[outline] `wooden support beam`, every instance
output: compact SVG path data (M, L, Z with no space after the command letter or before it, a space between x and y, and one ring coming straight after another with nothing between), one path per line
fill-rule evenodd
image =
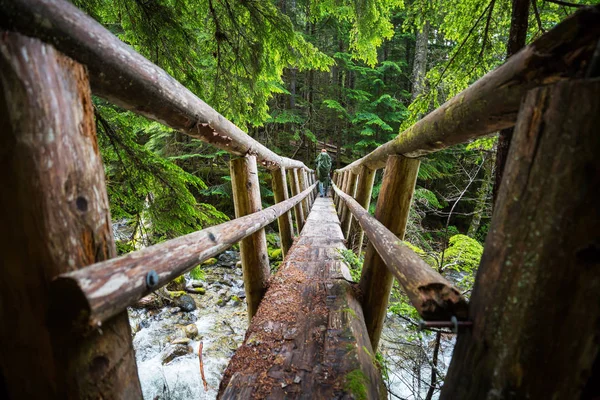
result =
M355 200L335 186L334 189L347 205L350 211L360 224L369 239L389 270L400 283L413 305L424 320L449 320L453 315L460 319L466 319L468 305L458 289L450 282L434 270L413 251L405 245L391 232L371 215Z
M411 159L401 156L389 156L385 169L381 188L378 198L375 218L394 234L398 238L402 240L404 236L412 198L417 178L420 161L416 159ZM373 349L377 349L387 310L388 301L394 278L370 241L366 250L361 277L359 285L363 294L362 303L368 333Z
M293 230L291 212L287 211L278 217L278 224L282 251L284 258L293 244L293 237L294 235ZM289 199L286 175L285 169L283 168L271 171L272 177L272 187L274 194L275 203L280 203Z
M193 268L203 261L217 255L239 241L265 227L287 212L313 189L310 188L303 193L258 212L164 242L109 260L92 265L77 271L61 275L51 283L51 308L56 310L56 315L52 315L53 319L61 318L69 326L97 327L102 322L124 310L145 296ZM150 276L155 282L151 285L147 284Z
M300 190L300 186L297 169L289 169L288 174L291 191L294 196L301 192ZM295 218L297 229L298 234L300 234L304 225L305 221L303 208L303 204L301 202L296 205L294 210Z
M91 96L86 69L40 41L9 32L0 32L0 164L1 171L0 210L0 252L2 256L2 278L0 282L0 391L12 399L95 399L142 398L131 339L131 331L126 311L122 312L85 337L61 328L47 314L50 281L56 276L116 256L105 184L104 169L98 149Z
M270 274L269 257L268 257L266 237L264 229L261 229L240 241L240 254L242 265L245 291L248 308L248 319L252 319L266 291L268 281ZM256 160L255 156L248 156L234 159L230 163L235 211L236 219L262 210L262 206Z
M357 182L355 200L366 210L368 210L370 203L370 199L375 177L376 171L365 166L361 167ZM363 238L363 231L357 220L352 220L347 240L348 240L348 247L354 251L358 256L360 253L362 248Z
M340 186L343 191L346 186L348 181L348 177L349 173L344 172L340 177ZM341 202L339 196L337 197L337 201L335 204L337 212L339 218L341 218L342 213L343 209L343 202Z
M478 80L463 91L426 116L392 140L378 147L373 152L341 169L358 172L360 166L365 165L372 169L383 168L388 155L401 154L411 157L416 157L496 132L501 129L514 126L522 99L530 89L560 80L565 80L576 77L583 77L590 63L600 36L600 4L590 7L583 7L529 45L508 59L505 63Z
M468 399L498 398L579 400L600 345L600 273L600 209L597 202L600 189L600 137L597 130L600 125L600 79L558 83L533 90L525 98L514 133L503 179L472 296L470 315L473 321L473 328L459 334L453 357L441 395L441 399Z
M351 224L353 219L352 214L348 209L347 204L340 199L341 204L342 203L343 211L341 219L341 223L342 231L346 240L348 240ZM356 189L358 176L351 171L346 171L349 173L348 178L348 184L346 185L347 191L343 192L354 198L356 193Z

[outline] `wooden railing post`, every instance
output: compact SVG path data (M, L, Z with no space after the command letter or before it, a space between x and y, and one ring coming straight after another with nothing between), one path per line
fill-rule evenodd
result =
M72 271L116 255L102 161L98 149L88 76L84 67L59 53L51 46L15 33L2 32L0 39L0 157L2 188L0 192L0 251L3 260L0 284L0 390L13 399L106 398L142 398L131 338L131 331L126 311L121 313L85 336L71 331L47 315L50 281L60 273Z
M417 177L420 161L416 159L410 159L399 155L389 156L384 172L383 180L374 217L400 239L404 238L405 230L412 198ZM377 349L387 309L388 300L393 282L393 277L371 242L367 246L360 283L360 287L363 294L362 304L367 329L373 349Z
M305 190L309 187L308 184L307 180L306 171L303 169L299 169L299 179L300 187L299 192L301 192ZM307 197L303 199L302 203L303 207L304 219L306 220L310 211L310 207L309 198Z
M368 210L370 203L370 199L376 171L365 166L361 166L357 184L355 200L366 210ZM348 236L348 247L353 250L356 254L360 254L362 246L364 233L358 222L353 218Z
M266 286L270 275L270 270L265 231L262 229L243 239L240 243L240 251L248 310L248 317L250 321L257 310L266 290ZM256 158L255 156L247 156L231 160L230 165L236 219L237 218L262 210L262 208Z
M341 218L343 208L344 204L341 200L339 196L337 196L335 205L338 214L338 218ZM339 183L339 187L343 190L347 183L349 173L345 172L340 176ZM338 186L337 183L336 186Z
M340 199L340 201L343 206L341 221L341 225L344 236L347 241L350 230L351 224L353 217L351 213L345 203ZM355 197L357 181L358 176L351 171L347 171L348 173L348 181L346 187L347 191L345 193L354 198Z
M339 186L339 179L340 175L337 171L335 172L334 173L332 179L333 184L334 184L337 186ZM333 192L332 195L333 202L337 209L338 203L338 197L334 190Z
M598 194L600 190L600 140L598 134L600 123L600 79L561 82L531 90L522 103L508 156L506 168L473 291L469 313L473 328L459 334L451 363L440 398L465 400L498 397L521 399L594 399L598 394L580 395L599 351L600 291L600 255Z
M297 169L289 169L288 173L289 183L293 197L301 192L299 182ZM294 207L294 212L297 229L298 235L300 234L304 225L304 215L302 201Z
M289 211L278 217L278 224L282 249L284 258L293 243L293 238L294 234L293 232L291 212ZM284 167L271 171L272 177L272 186L274 194L275 202L279 203L288 199L289 198L286 175L285 169Z

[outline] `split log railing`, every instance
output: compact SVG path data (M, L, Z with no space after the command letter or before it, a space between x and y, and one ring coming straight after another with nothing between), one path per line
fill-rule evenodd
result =
M125 307L239 241L250 318L264 294L268 270L264 227L277 219L284 253L289 251L294 235L291 208L300 233L315 199L315 174L301 162L282 157L258 143L169 76L65 0L0 0L0 163L4 170L0 209L2 232L0 239L4 276L0 283L0 372L0 393L15 398L142 398ZM364 234L369 239L360 283L364 320L373 349L377 348L393 278L397 279L424 320L448 321L453 317L469 329L460 329L455 353L441 397L445 399L475 399L499 396L519 398L580 398L598 351L598 322L600 315L598 262L598 209L593 196L600 191L598 155L600 144L595 128L600 125L600 82L591 71L600 36L600 5L582 9L391 141L335 173L333 186L343 233L354 251L361 251ZM91 104L91 92L121 106L239 156L231 161L236 219L116 259L108 205ZM470 305L456 288L401 243L419 166L416 157L517 125L503 184ZM271 171L276 204L262 211L256 173L258 164ZM367 213L376 170L386 167L375 217ZM557 367L550 381L544 378L546 356Z

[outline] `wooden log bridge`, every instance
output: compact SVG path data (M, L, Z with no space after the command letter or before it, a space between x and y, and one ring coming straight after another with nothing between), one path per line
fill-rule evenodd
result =
M362 398L376 399L385 397L386 391L377 367L364 320L357 289L352 282L348 268L341 260L340 250L345 248L343 235L331 198L317 198L302 231L276 275L271 278L267 292L247 332L244 342L232 359L221 383L219 398L226 399L266 398L270 399L293 398Z
M598 195L600 191L600 135L600 80L596 66L600 63L600 6L584 7L449 101L381 147L334 173L334 198L315 198L315 173L301 161L282 157L255 140L167 74L66 0L0 0L0 246L2 278L0 282L0 399L138 399L142 398L126 307L239 241L250 328L225 372L219 391L219 398L339 398L372 399L388 397L375 358L393 279L398 280L421 317L440 327L454 320L459 327L456 347L440 399L476 400L485 398L590 400L600 398L600 329L600 257ZM231 171L236 219L117 258L102 164L93 117L91 94L227 151L231 156ZM452 284L402 244L421 155L516 125L507 165L470 304ZM277 220L285 259L277 274L270 275L264 228ZM360 282L353 283L339 252L347 246L360 254L365 236L369 239ZM259 166L271 172L275 204L263 210L257 175ZM376 171L385 168L374 217L367 213Z

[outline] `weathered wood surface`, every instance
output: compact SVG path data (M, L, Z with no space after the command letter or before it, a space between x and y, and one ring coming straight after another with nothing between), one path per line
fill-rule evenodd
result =
M242 265L244 288L246 296L248 319L252 319L264 295L270 274L270 268L265 231L263 227L240 241L240 257ZM256 157L252 156L241 157L230 161L231 180L232 184L235 215L238 218L261 211L262 207ZM306 195L302 201L306 200Z
M453 357L440 398L449 399L513 398L518 399L579 399L600 344L600 235L600 209L597 202L600 189L600 134L600 79L558 83L531 91L526 98L516 126L496 207L472 295L470 314L474 328L459 334Z
M61 273L74 271L87 265L113 257L115 253L109 208L104 179L104 170L98 149L89 85L85 68L42 42L13 33L1 32L0 37L0 177L0 252L2 256L0 290L0 392L12 399L103 399L142 398L127 315L124 311L105 323L102 332L95 331L86 337L61 330L47 314L50 280Z
M294 232L293 231L292 219L290 211L287 211L278 217L278 224L280 236L282 252L284 256L287 255L293 243ZM272 188L274 195L275 202L280 203L289 199L289 194L285 170L283 167L275 170L271 171L272 177Z
M65 324L73 324L79 326L97 326L103 321L118 313L153 291L193 268L203 261L217 255L249 235L265 227L290 209L313 189L310 188L300 194L256 213L174 239L113 259L92 265L76 272L61 275L52 282L52 302L57 312L53 317ZM153 270L156 274L157 279L155 287L147 287L146 278Z
M299 186L300 186L299 191L303 191L308 187L307 184L307 179L306 172L302 170L298 170ZM309 212L310 208L310 205L308 195L307 197L303 199L302 204L304 219L305 221L308 217Z
M334 203L337 211L338 216L341 222L342 219L341 219L343 211L343 207L344 203L340 201L339 197L337 197L337 201ZM348 178L349 172L347 173L343 173L341 177L340 178L340 183L339 187L341 187L343 191L346 187L348 183Z
M378 399L386 396L380 373L374 364L374 353L371 349L354 285L346 280L350 278L346 265L341 262L338 250L344 248L343 238L331 198L317 198L301 236L275 276L271 279L269 288L250 326L243 344L237 351L224 374L219 393L221 399L244 399L255 398L278 399L331 399L335 398Z
M354 198L365 210L369 209L372 190L376 173L376 171L365 166L361 166L356 185L356 193ZM356 254L360 254L362 249L363 239L363 231L360 225L356 219L353 219L350 224L350 229L347 238L348 247L353 250Z
M347 205L340 199L340 207L342 207L341 228L345 238L348 239L348 237L352 221L352 215L349 211ZM347 171L349 180L344 193L348 194L353 199L356 193L357 179L357 175L351 171Z
M403 156L396 155L388 157L378 198L375 214L375 218L393 234L402 241L405 231L414 190L416 183L420 161L416 159L410 159ZM363 295L362 302L365 317L365 321L373 349L377 349L387 310L388 301L394 279L392 275L370 241L366 249L361 278L359 284Z
M334 186L334 189L347 205L351 213L358 221L372 244L385 263L387 267L401 285L415 308L424 320L449 320L453 315L460 319L466 319L468 306L466 301L459 290L432 268L383 225L372 216L355 200Z
M292 194L295 196L301 192L300 187L298 175L298 171L295 169L289 169L288 172L289 182ZM295 219L298 235L303 228L305 221L302 201L296 204L294 211Z
M192 93L163 70L146 59L76 7L64 0L0 0L0 24L5 28L14 29L51 43L67 55L88 67L92 88L95 94L113 103L188 134L238 156L256 155L261 165L269 169L284 168L307 168L302 162L279 156L252 138Z
M357 172L362 165L375 169L383 168L388 155L401 154L410 157L416 157L474 139L514 125L521 102L527 91L535 87L575 77L583 77L589 64L600 35L600 5L581 9L513 56L502 65L480 79L468 88L448 101L392 140L381 146L361 159L355 161L339 171L353 170Z

